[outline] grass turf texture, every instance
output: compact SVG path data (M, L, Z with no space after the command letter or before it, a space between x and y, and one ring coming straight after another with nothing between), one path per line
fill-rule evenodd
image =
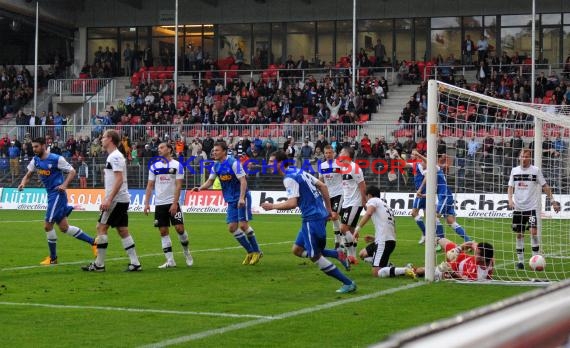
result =
M361 263L348 274L360 287L355 294L339 295L334 292L341 284L324 275L308 260L303 260L292 255L290 249L300 225L300 217L288 215L256 215L252 223L264 254L260 264L242 267L243 251L227 231L224 215L185 215L195 262L191 269L185 266L177 236L171 232L178 269L157 270L164 261L158 231L152 227L153 218L139 213L130 213L130 227L144 271L139 273L124 273L128 260L115 231L111 232L105 273L83 273L79 267L93 260L89 246L58 232L59 266L40 267L39 263L48 253L43 225L43 212L0 211L2 250L0 261L0 341L4 346L33 347L74 347L78 346L123 347L143 346L159 342L183 346L217 347L222 346L277 347L303 346L316 347L367 346L401 330L451 316L535 288L444 283L425 284L405 278L385 279L371 278L370 265ZM390 260L395 264L423 264L424 248L417 244L419 233L412 218L398 218L398 245ZM94 236L97 213L75 212L69 222ZM360 233L373 233L371 224ZM34 305L55 305L46 308Z

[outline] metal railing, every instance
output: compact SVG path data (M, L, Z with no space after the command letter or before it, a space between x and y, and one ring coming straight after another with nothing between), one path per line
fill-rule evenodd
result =
M423 68L423 80L438 79L449 76L452 73L454 77L465 76L468 71L476 72L479 67L478 65L451 65L445 64L443 65L425 65ZM495 71L499 74L505 73L514 74L518 76L525 76L530 78L532 65L530 64L511 64L507 65L503 64L497 65L488 65L489 73ZM547 76L551 74L556 67L561 68L559 64L551 65L553 64L536 64L535 68L543 71L547 71ZM560 74L559 78L563 78Z
M81 96L85 99L90 96L98 94L103 89L107 88L106 93L113 96L115 92L114 89L115 87L113 79L53 79L48 81L48 92L52 95L58 97L62 100L64 96Z
M371 159L386 158L390 144L397 138L403 147L402 158L410 154L405 142L408 138L417 141L425 135L425 124L383 124L368 126L356 124L286 124L252 125L102 125L98 124L82 127L70 124L64 126L29 127L25 126L0 126L0 134L16 135L22 143L37 136L50 136L57 142L62 153L69 157L74 154L66 153L65 142L72 135L78 140L87 139L88 163L97 169L103 156L101 146L89 139L96 139L107 129L115 129L128 136L132 147L142 148L156 138L161 141L184 139L190 147L194 139L203 139L209 135L216 140L220 138L231 144L236 144L240 138L248 136L253 142L258 137L261 141L271 138L279 149L290 135L298 146L302 146L306 137L315 145L322 134L329 143L337 139L339 147L349 137L354 137L358 144L366 132L372 142L372 154L366 156L360 148L357 157ZM522 148L528 148L533 140L534 132L530 123L456 123L452 124L440 124L438 131L446 145L445 156L440 156L439 164L448 175L448 181L454 188L454 192L504 192L511 168L517 165L518 151ZM568 193L570 188L567 175L570 171L569 142L570 130L553 125L544 125L544 133L553 137L561 136L562 146L553 144L559 154L544 157L541 166L549 184L557 194ZM397 191L408 190L412 187L411 173L398 173L396 180L389 180L387 171L380 174L369 168L364 171L367 181L385 189ZM147 178L144 163L140 160L130 162L130 182L137 187L144 187ZM471 155L465 150L457 152L456 140L462 135L467 143L473 138L481 145L475 155ZM494 138L494 150L490 153L483 152L483 138L489 135ZM517 149L510 145L510 139L519 135L523 138ZM382 137L386 138L382 151L377 151L373 145ZM201 177L187 179L187 187L195 185ZM95 177L89 180L90 185L100 185L100 178ZM257 178L264 186L268 185L263 178ZM4 185L10 185L17 181L8 181ZM187 156L191 155L193 149L188 149ZM130 156L137 159L138 153ZM19 171L23 175L25 166ZM20 156L25 162L25 155Z
M238 78L257 81L262 79L266 81L299 81L297 80L305 81L311 74L318 80L324 77L335 78L350 76L352 73L352 68L320 68L298 69L286 69L272 68L260 70L210 70L178 71L178 79L183 80L187 77L196 81L196 85L200 85L205 81L221 82L226 89L228 82ZM393 67L357 67L357 78L374 77L376 78L382 76L391 84L395 84L395 72ZM173 71L153 68L153 70L142 70L134 74L134 81L141 81L164 80L169 81L173 79Z

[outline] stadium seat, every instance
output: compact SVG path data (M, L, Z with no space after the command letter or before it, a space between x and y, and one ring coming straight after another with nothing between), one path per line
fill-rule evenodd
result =
M486 137L487 133L487 130L485 128L482 128L478 129L476 133L476 137Z
M529 129L524 131L524 136L527 137L534 137L535 133L534 129Z
M365 122L369 121L369 114L361 114L359 120L361 122Z
M141 117L139 116L133 116L130 120L130 124L133 125L139 125L141 122Z

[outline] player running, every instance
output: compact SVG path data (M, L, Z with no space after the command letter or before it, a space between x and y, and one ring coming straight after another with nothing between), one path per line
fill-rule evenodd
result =
M335 291L339 293L348 293L356 291L356 284L342 273L337 267L325 257L332 257L338 259L348 269L348 260L341 260L339 253L332 249L325 249L326 243L326 223L329 217L333 217L337 214L331 210L329 193L326 185L305 171L289 167L290 162L286 153L282 151L277 151L270 156L270 167L284 177L283 181L288 197L287 201L276 203L264 202L261 207L266 210L289 210L297 207L301 210L302 224L292 250L294 255L304 258L308 257L327 275L336 279L343 283L342 287Z
M46 233L50 255L39 264L44 265L58 264L57 247L56 249L57 235L54 229L54 224L58 225L60 231L77 239L85 242L92 246L95 256L97 251L94 239L85 233L80 228L68 224L67 217L71 214L73 207L67 205L68 202L66 190L69 184L75 176L76 172L74 168L60 155L49 153L46 149L46 143L44 137L37 137L32 142L32 148L35 155L28 165L26 173L18 187L21 192L24 189L33 173L36 171L47 192L48 198L48 203L45 218L44 229ZM68 173L64 180L63 172Z

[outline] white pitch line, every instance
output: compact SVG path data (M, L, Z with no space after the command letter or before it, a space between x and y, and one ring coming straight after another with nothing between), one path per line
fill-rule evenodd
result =
M41 219L39 220L5 220L1 222L3 223L30 223L45 222L45 219ZM73 221L96 221L93 219L70 219ZM40 229L41 231L41 228Z
M270 316L265 316L249 314L238 314L226 313L206 312L186 311L168 310L146 309L119 307L97 306L64 305L51 304L31 303L0 302L0 305L15 306L40 307L59 309L77 309L111 311L128 312L145 313L166 314L189 315L221 317L240 318L255 318L270 319Z
M92 262L92 258L87 260L59 263L55 265L46 266L44 265L33 265L23 266L9 267L0 269L0 271L10 271L31 269L38 268L44 268L64 266L73 265L83 264L87 263ZM190 251L193 253L197 253L210 252L230 250L237 249L241 249L241 246L233 246L235 247L216 248L193 250ZM258 245L263 246L276 245L285 244L289 244L294 242L292 241L282 241L284 242L264 243ZM154 257L164 255L163 253L154 253L150 254L139 255L139 259L140 258ZM126 255L125 257L107 258L106 261L116 261L127 260L128 258Z
M171 339L142 346L139 348L154 348L165 347L177 344L180 344L230 332L239 330L267 323L273 321L286 319L301 315L313 313L319 311L328 309L347 304L359 302L395 293L401 291L407 290L428 284L425 282L419 282L399 287L388 289L361 296L351 297L345 299L311 307L304 308L299 310L283 313L278 315L265 318L261 318L241 323L234 324L216 329L208 330L189 335Z

